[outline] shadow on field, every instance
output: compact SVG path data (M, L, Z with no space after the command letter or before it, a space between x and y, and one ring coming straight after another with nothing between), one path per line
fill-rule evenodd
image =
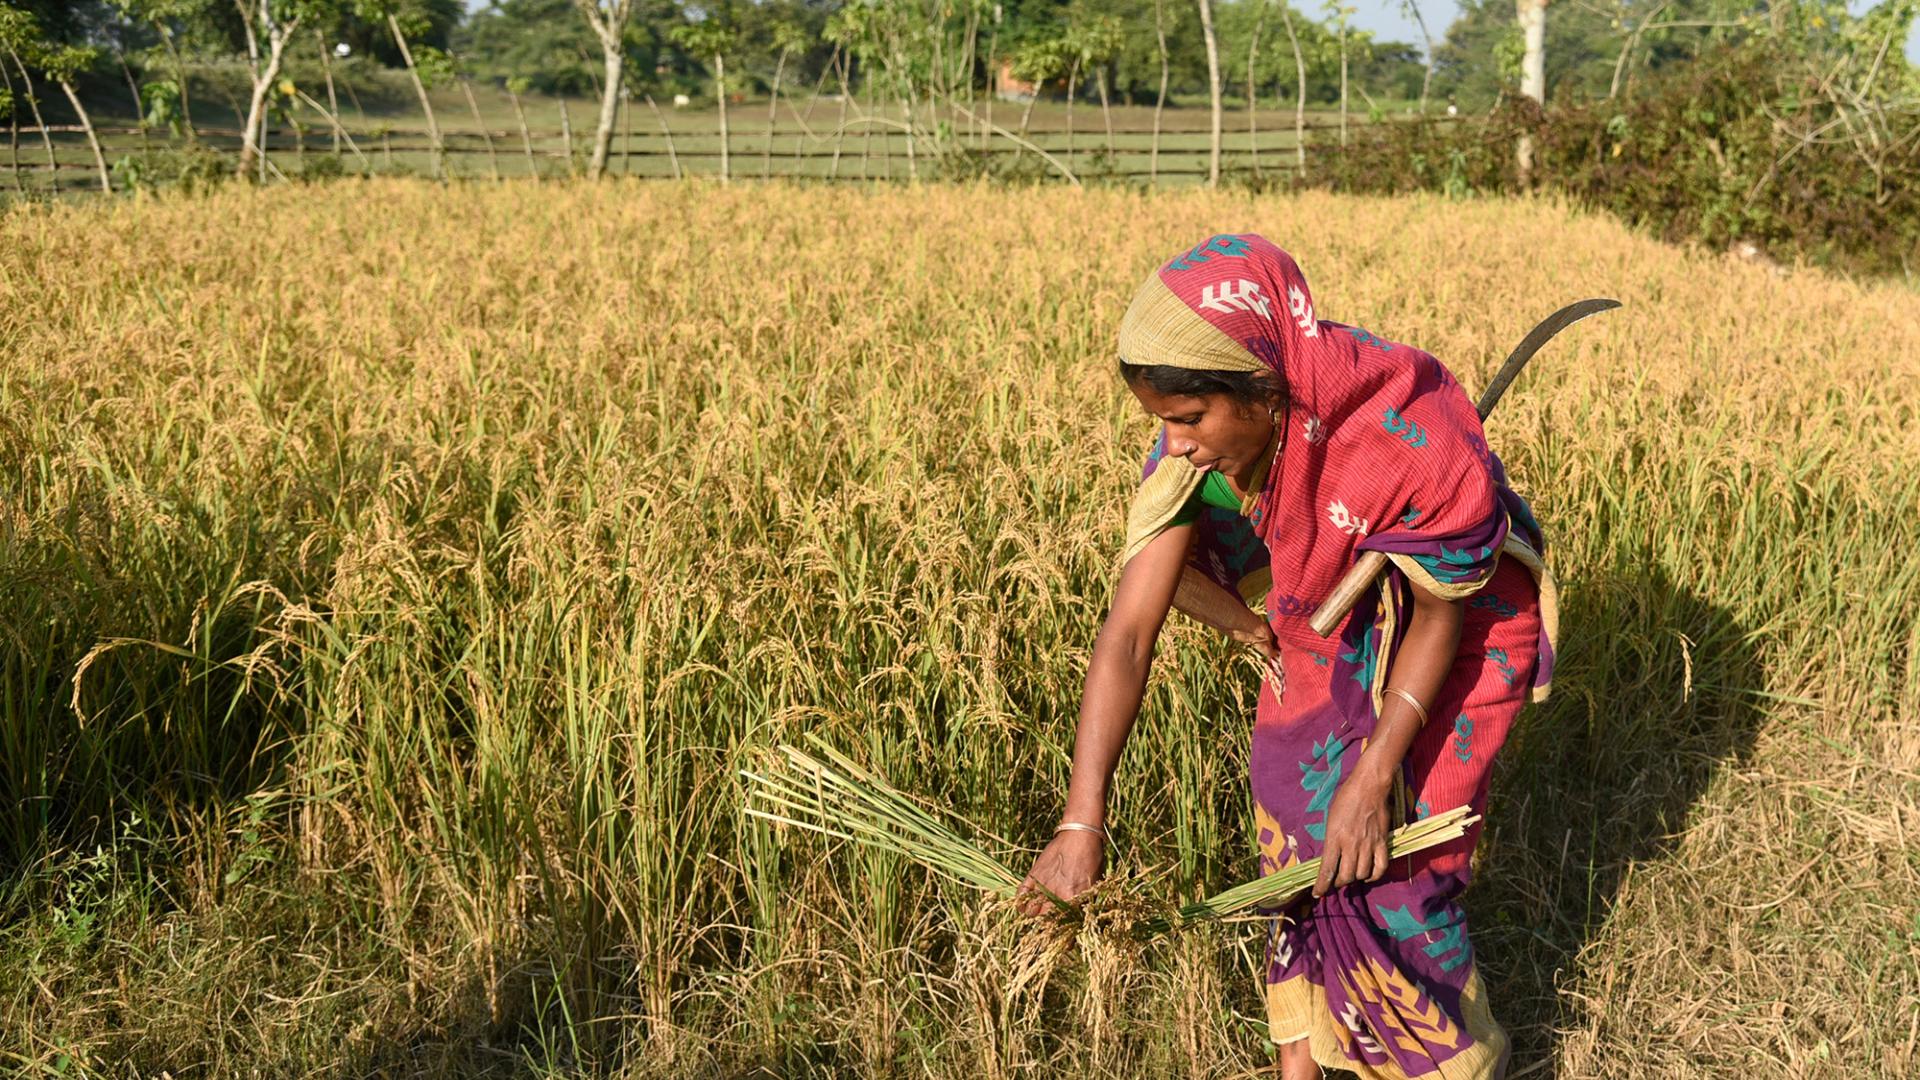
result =
M1559 989L1613 912L1618 893L1633 864L1664 858L1716 770L1747 760L1763 715L1751 690L1765 685L1751 637L1727 612L1668 576L1648 558L1645 566L1563 584L1561 656L1550 701L1523 716L1497 770L1481 852L1485 860L1469 901L1497 1016L1514 1037L1515 1069L1553 1059L1561 1032L1578 1027L1606 1005L1561 995Z

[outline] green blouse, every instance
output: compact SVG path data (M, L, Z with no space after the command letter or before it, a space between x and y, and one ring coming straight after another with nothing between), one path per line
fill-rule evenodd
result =
M1169 523L1169 527L1189 525L1198 519L1203 504L1238 512L1242 504L1241 497L1235 494L1225 477L1218 472L1207 472L1203 481Z

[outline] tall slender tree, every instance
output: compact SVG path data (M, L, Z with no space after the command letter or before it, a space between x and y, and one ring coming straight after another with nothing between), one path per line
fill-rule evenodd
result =
M1223 91L1218 38L1216 33L1211 0L1198 0L1207 59L1211 111L1208 186L1217 188L1220 177L1223 121Z
M1543 105L1545 98L1545 77L1544 54L1547 0L1516 0L1517 19L1523 38L1524 48L1520 86L1522 94ZM1530 137L1522 134L1516 146L1516 160L1520 182L1523 187L1530 182L1533 163L1533 145Z
M1282 0L1280 5L1283 22L1290 43L1294 61L1296 79L1295 108L1295 134L1296 164L1301 180L1305 178L1306 170L1304 105L1307 83L1303 52L1297 31L1291 17L1291 8L1289 0Z
M234 0L234 5L241 17L249 63L250 91L236 175L244 179L255 168L263 178L267 165L264 146L269 97L278 83L288 45L304 21L320 22L338 12L336 6L328 0Z
M625 59L624 40L634 7L634 0L574 0L600 44L603 52L604 77L601 83L602 100L588 170L589 178L598 179L604 175L609 146L616 121Z

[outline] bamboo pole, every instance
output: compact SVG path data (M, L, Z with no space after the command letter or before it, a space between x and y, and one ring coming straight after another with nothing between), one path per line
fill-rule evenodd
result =
M331 66L330 51L326 46L324 33L316 27L314 34L321 58L330 114L334 121L331 146L331 150L335 157L339 157L341 142L341 129L337 119L338 113L337 98Z
M655 116L664 135L673 176L676 181L683 179L683 174L677 155L670 128L663 113L659 109L649 93L645 95L646 103Z
M542 179L532 147L530 134L521 100L513 85L514 80L510 77L505 86L515 112L522 138L523 148L529 171L535 183L539 183Z
M501 177L494 145L471 90L470 81L464 76L459 76L458 80L485 145L492 178L496 183L501 181Z

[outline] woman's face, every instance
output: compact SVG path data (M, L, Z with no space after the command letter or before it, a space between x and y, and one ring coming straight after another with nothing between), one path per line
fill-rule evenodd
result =
M1270 445L1274 430L1270 411L1239 402L1225 394L1194 396L1161 394L1141 380L1127 384L1146 410L1166 423L1167 455L1187 458L1201 471L1217 470L1239 482L1246 480Z

